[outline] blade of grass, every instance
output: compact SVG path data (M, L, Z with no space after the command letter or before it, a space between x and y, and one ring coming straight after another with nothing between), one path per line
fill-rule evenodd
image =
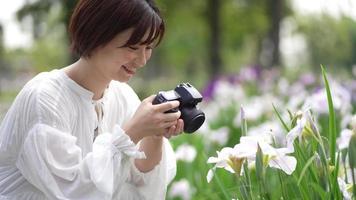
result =
M264 199L270 200L271 198L269 192L267 188L266 181L266 170L264 165L263 158L264 156L259 144L256 146L258 146L256 154L256 164L255 162L256 170L256 176L259 180L260 188L260 194L263 200Z
M247 191L246 184L247 186L246 181L243 180L242 177L238 177L237 175L237 185L239 186L239 190L242 197L242 199L250 200L248 199L250 199L249 196L248 189Z
M315 192L316 190L316 195L317 193L320 197L320 199L325 200L323 199L328 199L328 193L326 191L325 192L321 186L315 183L311 183L310 185L314 190Z
M249 171L247 162L245 161L243 165L244 173L245 178L247 183L246 184L248 188L249 196L250 194L250 199L253 200L254 198L252 192L252 185L250 175L250 171Z
M331 174L332 178L331 176L332 180L333 178L332 183L333 193L334 199L342 199L342 197L340 191L339 185L337 180L338 176L339 167L340 153L340 151L337 155L335 168L334 169L332 173Z
M263 160L263 156L262 151L259 145L258 144L258 148L256 154L256 160L255 164L256 170L256 176L259 181L258 180L259 184L260 197L265 197L264 179L264 171Z
M303 177L305 178L308 177L308 179L298 186L298 181L303 170L304 169L299 170L298 168L297 172L301 172L299 174L293 173L293 176L295 183L298 187L293 187L298 189L301 199L314 199L315 194L309 190L311 189L308 183L313 183L318 184L319 182L318 176L316 170L315 172L315 168L310 165L311 166L307 168L305 168L309 170L309 176ZM308 161L310 158L307 161L307 154L309 155L307 151L308 147L303 146L299 146L302 144L297 143L296 142L294 146L295 148L295 157L297 158L298 162L298 166L305 166ZM318 157L317 153L315 157Z
M288 133L290 130L289 128L284 121L277 110L273 103L272 104L272 105L274 109L274 110L278 117L283 126Z
M351 138L349 145L348 151L349 157L349 163L351 170L352 181L353 185L353 197L356 198L356 181L355 183L356 176L354 172L356 167L356 135L355 132Z
M336 144L336 139L337 135L336 126L335 116L332 98L329 83L327 77L326 72L323 66L321 64L321 66L323 77L325 84L327 96L329 113L329 143L331 163L333 165L335 164L335 160Z
M217 173L214 172L214 179L217 181L218 185L222 192L225 198L225 199L230 200L231 198L225 189Z
M304 147L301 147L299 143L297 143L293 146L295 147L295 151L298 162L298 163L303 162L301 163L305 163L307 162L307 158L304 151L303 152ZM313 181L317 182L318 178L317 177L317 173L312 169L314 168L308 168L312 179L313 179Z
M279 179L281 187L282 197L284 199L290 199L287 194L289 193L286 193L286 191L283 181L282 175L279 171L278 173L277 171Z
M303 178L308 168L313 162L314 160L317 156L317 154L315 154L309 159L308 160L303 168L299 178L297 182L298 187L299 186L301 182L301 181Z

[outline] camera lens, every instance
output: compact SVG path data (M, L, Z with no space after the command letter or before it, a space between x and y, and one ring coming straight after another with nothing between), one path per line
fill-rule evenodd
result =
M183 119L184 123L184 132L188 133L192 133L199 129L204 122L205 120L205 114L201 111L197 109L194 107L184 107L182 108L181 109L181 118Z

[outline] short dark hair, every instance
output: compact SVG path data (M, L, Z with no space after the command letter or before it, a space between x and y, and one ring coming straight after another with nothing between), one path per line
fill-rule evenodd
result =
M89 57L93 50L100 46L104 46L114 38L117 34L130 28L134 28L134 31L124 46L127 46L139 44L150 44L158 39L157 46L160 42L165 32L165 26L159 10L153 1L154 0L80 0L76 6L72 15L69 26L69 34L71 42L71 50L80 56ZM148 36L143 42L142 40L148 30L149 32Z

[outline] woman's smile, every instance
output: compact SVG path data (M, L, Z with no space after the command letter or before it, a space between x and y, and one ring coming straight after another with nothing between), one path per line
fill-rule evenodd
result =
M124 65L122 65L122 66L126 73L128 73L130 75L134 75L136 73L134 69L133 71L133 69L128 67Z

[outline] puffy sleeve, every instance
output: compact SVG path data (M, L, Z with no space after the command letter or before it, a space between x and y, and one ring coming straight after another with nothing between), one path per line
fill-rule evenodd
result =
M116 189L128 179L130 166L129 161L130 158L144 158L144 155L138 151L135 145L125 133L117 126L113 133L105 133L97 137L94 143L92 152L87 154L83 159L81 150L76 144L76 138L67 133L58 130L48 125L38 123L30 130L24 143L16 164L18 168L26 179L44 193L48 199L111 199Z
M137 174L141 176L146 183L138 187L139 192L148 199L165 199L166 193L167 188L169 183L172 181L176 174L176 160L175 155L171 146L168 140L164 138L163 148L163 153L161 162L151 171L147 173L142 173L137 170Z
M134 158L131 157L130 180L136 187L137 191L146 199L151 200L156 200L165 199L168 184L172 181L176 174L176 160L174 152L169 141L165 137L164 139L162 149L162 158L160 162L154 169L149 172L145 173L140 172L135 166L134 162ZM121 92L117 92L116 94L125 94L125 96L118 97L120 102L123 102L126 109L125 118L130 119L136 110L140 103L140 101L135 92L126 84L122 84L120 87ZM130 199L130 197L125 197L125 194L118 195L125 198L122 199ZM140 142L136 145L139 146Z
M132 166L130 160L137 158L145 158L144 154L138 151L137 147L117 124L110 133L106 132L99 135L96 139L93 145L92 151L83 157L81 149L77 144L77 138L74 137L66 125L68 119L62 114L67 112L62 104L58 104L58 97L50 93L34 91L29 94L22 94L26 97L23 102L17 103L22 106L23 123L25 128L23 134L24 139L16 161L16 165L25 179L41 191L48 199L95 200L107 200L112 199L118 189L122 189L130 179Z

